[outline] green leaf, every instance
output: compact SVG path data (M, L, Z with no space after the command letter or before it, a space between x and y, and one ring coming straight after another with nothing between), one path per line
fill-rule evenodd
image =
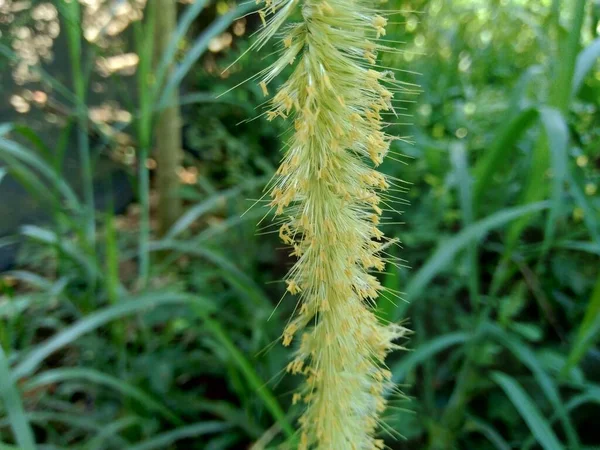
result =
M482 203L484 194L489 187L490 180L492 180L493 176L507 159L507 152L516 148L516 144L524 133L537 119L539 114L537 108L529 108L516 115L508 124L504 125L493 140L491 145L477 164L474 170L473 204L475 211L479 209Z
M29 352L14 370L12 375L14 379L18 379L29 376L34 372L45 359L56 351L75 342L78 338L106 324L113 320L159 307L174 304L195 304L209 311L213 307L211 302L201 297L174 292L154 292L123 300L121 303L98 310L78 321L42 343Z
M476 431L480 433L485 436L492 445L498 450L511 450L512 448L496 430L492 426L477 418L469 417L469 418L465 426L466 429Z
M10 424L19 447L23 450L36 450L34 435L24 411L22 400L18 390L14 382L6 356L0 345L0 398L4 404L4 409L8 416Z
M126 450L149 450L170 448L172 444L181 439L192 438L212 433L222 433L229 429L231 426L226 423L220 422L201 422L194 424L185 426L159 435L135 445L127 447Z
M125 416L109 424L103 426L103 429L92 438L83 448L86 450L98 450L102 448L106 440L115 435L118 435L119 431L137 425L141 424L140 418L135 416Z
M166 241L172 239L186 230L196 221L205 214L221 206L225 205L227 201L238 196L245 191L261 186L265 183L266 179L261 177L242 184L211 196L187 210L169 230L165 236Z
M172 65L180 43L185 36L192 23L203 10L207 4L207 0L197 0L185 9L178 22L177 27L170 40L166 49L162 55L159 63L155 71L156 82L155 86L156 90L161 88L168 69Z
M600 38L597 38L590 44L578 55L573 79L572 90L572 95L576 96L579 92L587 75L594 67L600 57Z
M539 202L532 204L506 209L490 216L466 228L452 238L440 245L431 257L411 279L406 289L406 298L413 303L418 301L423 290L427 287L428 283L452 262L456 254L474 241L482 238L490 231L506 224L527 214L544 210L550 206L549 202ZM408 305L400 303L392 316L396 319L404 316Z
M429 360L439 353L444 351L453 346L466 343L470 337L469 333L461 332L457 332L437 337L426 342L407 354L396 364L391 367L394 383L400 383L409 372L419 365Z
M547 220L545 232L543 253L547 253L554 235L556 223L562 202L562 198L565 182L568 177L568 165L569 163L567 154L568 150L569 132L568 127L564 118L559 110L552 108L542 108L540 111L540 118L545 130L548 139L552 162L552 205Z
M598 339L600 335L600 276L598 278L590 299L582 322L577 333L577 336L572 345L567 362L561 372L562 374L566 374L579 363L585 354L589 349Z
M474 220L472 186L472 181L469 170L465 145L461 143L457 143L450 148L451 161L458 186L459 196L459 201L462 213L462 223L464 228L470 227ZM477 310L479 298L479 278L478 251L477 242L473 242L469 245L467 257L469 268L469 291L471 303L474 310Z
M254 391L262 400L266 407L273 417L277 421L288 437L292 437L296 432L289 422L284 412L279 405L276 399L272 393L267 387L262 379L257 374L252 365L238 349L223 329L219 323L205 316L205 324L212 334L229 354L232 359L244 376L250 386Z
M491 377L504 391L528 426L538 442L546 450L563 450L564 448L554 433L549 423L543 416L535 404L525 391L514 378L500 372L492 372Z
M29 379L25 385L27 389L31 389L50 384L59 383L75 380L84 380L89 382L103 385L111 388L117 391L123 395L134 399L151 411L157 412L172 423L179 425L183 423L181 419L174 414L171 410L153 398L142 390L115 377L92 369L80 368L63 368L45 371Z
M484 327L484 331L495 337L497 341L511 351L533 374L538 384L542 390L560 419L569 440L570 448L577 449L580 445L577 437L577 433L570 419L559 392L553 380L544 369L535 354L524 342L495 325L487 323Z
M0 138L0 157L4 154L11 156L29 165L38 171L53 184L69 203L69 206L77 210L79 203L76 195L67 183L44 161L32 152L19 144L8 139Z
M196 39L191 47L187 50L186 55L182 61L173 72L168 80L158 103L158 109L164 108L173 90L177 88L198 59L202 56L207 49L211 39L218 35L228 28L235 19L257 8L255 2L247 2L230 11L216 20Z

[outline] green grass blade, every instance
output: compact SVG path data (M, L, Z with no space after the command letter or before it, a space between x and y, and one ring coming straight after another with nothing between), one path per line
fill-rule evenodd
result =
M514 378L500 372L492 372L491 377L502 389L511 401L519 413L526 423L540 445L546 450L563 450L564 448L554 433L548 422L542 415L536 405Z
M266 408L277 422L288 437L292 437L295 433L294 429L289 422L286 415L279 405L275 397L255 371L252 365L238 349L223 329L219 323L204 316L204 323L211 333L224 348L242 373L249 385L262 400Z
M49 370L36 375L27 381L26 388L31 389L50 384L67 382L73 380L83 380L111 388L125 396L134 399L151 411L157 412L172 423L179 425L183 423L181 419L167 407L156 400L142 390L115 377L92 369L80 368L63 368Z
M556 223L562 202L562 199L565 183L568 177L568 150L569 132L567 124L559 110L552 108L542 108L540 111L540 118L545 130L548 140L551 153L552 165L552 204L546 225L543 248L543 254L547 253L555 233Z
M458 185L459 196L459 202L462 214L462 222L463 228L469 227L473 222L474 218L473 205L472 182L469 170L465 145L461 143L457 143L456 145L452 146L450 151L451 161L454 171L456 184ZM468 254L467 254L469 270L469 291L472 308L476 311L479 305L479 290L480 292L479 279L478 248L476 240L468 245Z
M163 90L158 103L158 109L164 108L167 104L172 93L181 83L189 71L207 49L211 39L223 32L239 17L257 8L255 2L247 2L233 9L213 22L194 42L187 52L183 60L177 67L169 78Z
M94 180L88 133L89 129L88 114L86 102L86 85L85 74L82 67L82 38L80 2L61 0L59 7L64 14L63 27L66 33L74 92L77 100L76 112L77 120L77 137L80 169L85 207L85 234L88 248L94 252L94 243L96 222L95 215Z
M589 349L598 339L600 335L600 276L597 281L588 304L583 320L580 326L568 357L567 362L560 374L567 374L578 364Z
M587 253L594 254L600 256L600 244L592 242L568 241L564 241L556 244L556 247L570 250L579 251Z
M219 207L225 206L227 201L237 197L244 192L255 188L259 186L263 186L267 178L261 177L241 184L229 189L210 196L201 202L188 209L170 229L165 235L165 239L169 240L172 239L186 230L188 230L191 225L205 214Z
M84 450L98 450L105 448L104 445L105 441L111 437L118 434L120 431L141 423L140 418L135 416L125 416L109 424L104 426L102 431L97 434L87 443L83 447Z
M149 279L150 271L150 262L148 246L150 239L150 206L149 202L150 188L150 179L149 170L146 164L152 143L153 102L152 93L152 69L154 45L154 32L156 13L156 2L150 2L147 7L145 13L145 23L135 22L134 31L136 47L140 60L136 74L137 78L139 105L139 117L136 123L137 127L137 134L139 145L137 158L138 162L138 185L137 194L141 209L140 216L140 228L138 236L138 273L141 286L145 287Z
M484 330L494 336L499 343L504 346L532 372L538 384L560 419L569 441L569 448L576 450L580 447L576 431L570 419L555 383L541 365L535 354L527 345L517 338L494 325L488 324Z
M412 304L419 300L420 295L430 281L450 263L458 252L464 249L472 242L482 238L490 231L505 225L525 215L545 210L550 206L549 202L539 202L532 204L506 209L477 222L465 229L449 240L441 244L431 257L411 279L406 289L406 297ZM400 303L389 317L399 318L404 316L408 305ZM383 310L383 316L387 317L388 312ZM386 302L382 307L389 307Z
M169 42L165 51L161 56L160 61L155 71L156 84L155 85L155 91L161 88L169 67L173 64L177 50L181 41L185 36L190 26L207 5L208 0L197 0L188 7L186 9L179 20L175 32Z
M593 42L586 47L579 55L576 63L575 72L573 78L572 96L576 96L579 92L587 75L594 67L600 57L600 38L596 38Z
M156 292L125 299L121 303L98 310L66 328L36 347L26 355L13 371L13 378L18 379L31 375L45 359L56 351L75 342L80 337L108 323L113 320L159 307L174 304L195 304L207 310L212 309L212 302L203 298L175 292Z
M55 186L68 202L68 207L78 210L79 206L79 202L75 193L65 181L44 161L32 152L19 144L11 140L0 138L0 158L3 154L11 156L27 164L38 171Z
M579 183L579 180L575 178L574 172L569 174L569 185L571 193L579 207L584 211L584 223L585 223L591 238L594 240L596 244L600 246L600 224L598 221L598 216L594 207L590 204Z
M426 342L403 357L401 361L391 367L394 383L400 383L408 373L408 372L424 362L429 360L439 353L446 350L452 346L461 345L469 340L470 334L463 332L457 332L437 337Z
M23 450L36 450L36 446L33 432L25 413L19 392L14 382L6 356L0 345L0 397L4 404L4 411L7 413L14 436L19 446Z
M222 433L231 428L229 424L221 422L200 422L200 423L189 425L164 433L140 443L126 448L125 450L153 450L158 449L160 450L170 448L177 441L183 439L196 437L214 433Z
M498 450L512 450L512 448L496 430L490 425L479 419L473 417L469 417L465 427L468 430L472 430L480 433L487 438L490 443Z
M493 177L493 175L507 158L507 152L516 149L516 144L525 132L535 121L538 117L539 113L537 109L533 108L529 108L521 112L505 125L500 130L483 157L476 165L474 169L474 176L475 182L473 188L473 207L476 211L480 209L485 191L488 189L490 181Z

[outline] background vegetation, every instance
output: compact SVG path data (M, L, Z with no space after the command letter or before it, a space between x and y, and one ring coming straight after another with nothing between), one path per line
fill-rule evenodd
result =
M241 17L255 6L202 0L179 3L176 23L166 10L175 4L166 0L17 2L0 0L1 121L0 130L0 247L4 269L0 279L0 449L264 449L292 441L297 408L289 406L297 380L282 373L290 355L277 340L295 305L283 300L282 278L292 261L269 225L260 191L277 165L285 125L259 118L263 96L253 82L236 87L267 65L272 49L240 58L260 23L256 16ZM398 79L421 85L422 94L405 104L406 116L398 119L397 134L413 136L414 145L396 144L405 157L388 160L382 170L406 181L409 188L385 233L402 239L407 268L390 268L382 282L403 294L406 302L383 301L377 306L383 319L406 321L414 331L406 352L391 355L389 365L407 397L394 396L385 418L383 436L391 449L600 449L600 351L596 346L600 325L600 104L600 3L595 0L389 0L387 7L394 11L387 40L405 51L401 56L383 55L382 66L394 68Z

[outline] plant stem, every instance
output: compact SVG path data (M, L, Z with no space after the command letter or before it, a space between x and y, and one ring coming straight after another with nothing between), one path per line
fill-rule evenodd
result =
M152 137L152 108L153 100L150 94L151 90L152 76L151 72L153 52L153 36L156 6L156 2L150 2L146 7L144 24L136 24L135 31L136 43L140 60L137 74L138 80L139 107L138 134L139 145L137 162L138 166L138 197L140 204L140 226L138 246L139 269L138 271L140 287L144 288L148 283L150 267L149 252L150 228L150 206L149 202L150 184L150 178L147 163Z
M168 96L167 101L168 106L158 112L156 127L156 143L157 177L159 233L163 236L181 215L182 203L177 191L180 185L177 171L181 164L183 157L181 147L181 118L177 90L173 90ZM155 66L159 65L163 54L169 47L169 37L174 34L177 23L177 12L176 3L170 0L156 0L160 11L156 18L154 30L155 44ZM172 71L172 64L166 71Z

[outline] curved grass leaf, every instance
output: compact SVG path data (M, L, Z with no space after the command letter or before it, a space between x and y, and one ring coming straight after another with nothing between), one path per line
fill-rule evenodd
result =
M106 386L115 390L123 395L134 399L151 411L155 411L174 424L180 425L184 422L178 417L168 408L153 398L142 390L115 377L92 369L80 368L62 368L60 369L54 369L43 372L29 379L25 385L26 389L31 389L45 385L65 382L73 380L82 380Z
M548 139L552 162L552 204L546 225L544 239L543 254L549 250L550 243L555 233L556 223L562 201L564 186L568 176L568 158L567 154L568 150L569 132L568 127L564 118L560 111L556 109L544 107L540 111L540 118L545 130Z
M437 337L426 342L403 357L401 361L391 367L394 383L401 382L408 372L424 362L429 360L439 353L444 351L453 346L463 344L467 342L470 336L467 332L457 332Z
M193 438L213 433L221 433L230 428L229 424L221 422L201 422L196 424L185 426L159 435L135 445L127 447L123 450L149 450L170 448L172 444L179 440L189 438Z
M224 204L228 200L237 197L243 192L263 185L266 179L262 177L242 184L222 192L213 195L189 209L178 220L169 230L165 235L165 239L169 240L180 234L184 231L189 229L192 224L205 214L215 209Z
M126 299L121 303L107 307L90 314L39 345L27 354L21 362L17 365L12 374L13 379L18 379L31 375L45 359L56 351L75 342L80 337L116 319L145 311L161 306L173 304L196 304L207 310L212 309L212 304L207 300L201 297L173 292L157 292Z
M589 348L598 340L600 333L600 276L597 281L588 304L585 315L577 333L576 339L572 345L566 364L561 371L561 374L568 374L572 368L576 366L581 360Z
M568 241L563 241L556 244L556 247L565 249L570 250L579 251L592 254L599 255L600 257L600 244L592 242Z
M406 289L406 298L410 300L411 304L419 300L420 295L429 282L451 262L457 253L474 241L482 238L489 232L525 215L545 210L550 206L549 202L540 202L527 205L506 209L490 216L466 228L452 238L442 244L416 274L411 279ZM405 314L408 305L399 303L398 307L390 306L396 310L390 316L397 320ZM387 311L383 311L384 317L389 314ZM385 302L382 307L390 307Z
M20 394L15 384L10 372L10 368L4 351L0 345L0 397L4 405L4 410L7 414L16 441L22 450L36 450L34 435L24 410Z
M484 194L488 187L493 175L507 158L507 151L514 148L524 133L537 119L539 114L537 108L529 108L521 112L505 125L500 130L483 157L476 165L474 169L473 207L476 211L482 203Z
M103 448L104 442L112 436L117 435L120 431L140 424L140 418L135 416L127 416L119 419L114 422L104 426L102 430L93 437L88 443L83 446L84 450L98 450Z
M79 203L76 195L67 183L44 161L28 149L13 141L4 138L0 138L0 157L3 153L17 159L29 165L36 170L51 182L66 199L70 207L77 210Z
M254 2L246 2L217 19L197 38L187 52L183 60L172 73L165 86L158 102L158 108L162 109L168 102L173 90L177 88L189 71L200 57L204 54L208 47L209 41L225 30L238 18L246 13L251 11L257 7Z
M596 38L593 42L586 47L578 56L576 64L575 71L573 78L572 91L573 96L577 95L582 86L586 76L594 67L600 57L600 38Z
M515 379L501 372L493 372L490 377L500 386L517 410L526 423L539 444L546 450L563 450L564 448L554 433L548 421L544 418L535 404Z
M578 440L577 433L570 419L559 392L554 381L543 368L535 354L526 344L514 336L506 332L499 327L492 324L488 323L484 325L484 331L496 338L499 343L504 346L532 372L538 384L560 419L569 441L569 448L575 449L579 448L580 444Z
M164 52L161 56L160 61L155 71L156 85L155 83L156 90L161 88L168 69L172 65L180 43L185 36L189 28L208 3L208 0L197 0L185 9L178 22L177 27Z
M487 438L490 443L498 450L511 450L512 448L496 430L492 426L477 418L469 417L467 422L465 426L468 430L472 430L480 433Z
M276 399L263 381L258 376L250 363L238 349L225 332L219 323L209 318L205 318L205 324L212 334L227 351L235 364L237 365L249 384L256 393L263 401L267 409L276 420L288 437L292 437L296 432L289 422L284 412L279 405Z

